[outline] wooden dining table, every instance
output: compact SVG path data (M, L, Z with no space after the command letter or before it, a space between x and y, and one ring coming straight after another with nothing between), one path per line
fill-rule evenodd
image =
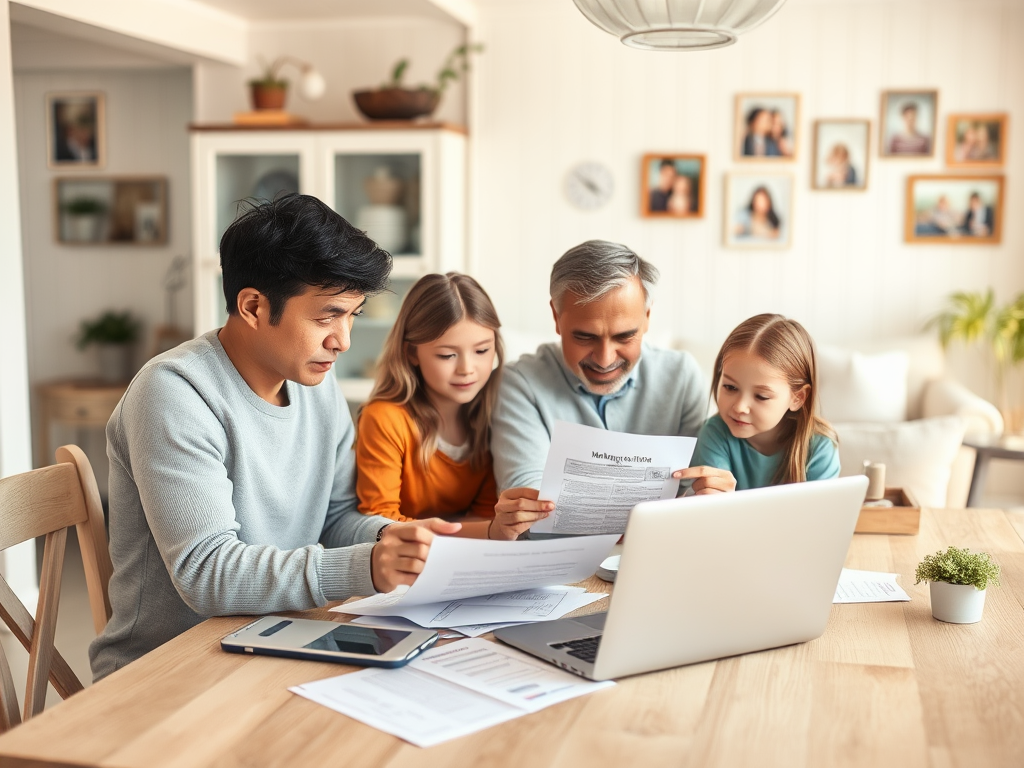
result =
M918 536L855 535L847 556L847 567L897 573L912 602L834 605L824 635L811 642L621 679L617 685L425 750L288 692L287 687L355 670L334 664L224 653L219 639L251 620L243 616L209 619L132 664L0 737L0 767L27 768L64 764L151 768L222 766L349 766L353 768L404 768L408 766L586 768L634 766L883 767L1024 766L1024 513L982 509L924 511ZM927 584L914 585L914 570L921 557L951 544L990 553L1002 568L1002 586L989 588L983 621L972 625L944 624L931 617ZM297 615L342 620L339 614L316 610ZM607 590L610 585L593 578L583 583L589 590ZM605 600L583 610L605 609Z

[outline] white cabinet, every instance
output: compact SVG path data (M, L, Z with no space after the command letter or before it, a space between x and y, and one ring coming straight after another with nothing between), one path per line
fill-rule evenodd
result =
M253 129L230 126L194 126L192 130L194 334L199 334L223 324L227 314L220 280L219 240L238 212L240 201L250 198L271 199L280 192L297 191L318 197L391 250L394 260L391 294L369 301L365 315L355 321L351 349L340 357L335 369L350 400L359 402L368 394L372 369L404 295L415 280L426 273L465 269L466 138L462 129L438 123L390 128L345 125L278 129ZM368 197L366 180L374 176L401 180L398 196L387 205L375 204Z

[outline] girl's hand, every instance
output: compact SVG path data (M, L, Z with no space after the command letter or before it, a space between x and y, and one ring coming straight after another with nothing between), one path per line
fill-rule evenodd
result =
M692 486L695 495L705 495L715 493L736 491L736 480L730 471L708 466L697 466L675 471L672 476L677 479L694 479Z
M545 518L554 508L554 503L549 501L538 501L538 489L518 487L507 489L502 492L495 507L495 517L488 529L488 538L498 540L514 540L535 522Z

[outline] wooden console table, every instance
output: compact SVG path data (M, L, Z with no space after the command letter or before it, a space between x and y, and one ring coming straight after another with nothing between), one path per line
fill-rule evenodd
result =
M36 389L39 406L39 417L36 434L36 466L41 467L53 463L55 447L51 443L52 426L56 423L77 428L103 428L126 390L128 382L110 383L93 380L66 380L39 384Z

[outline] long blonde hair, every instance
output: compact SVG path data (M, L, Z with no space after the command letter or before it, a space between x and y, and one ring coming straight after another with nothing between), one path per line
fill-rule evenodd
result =
M475 279L456 272L444 274L429 274L418 280L409 291L385 343L379 364L379 372L369 402L380 400L396 403L406 408L418 430L420 441L418 460L424 471L437 449L440 415L428 398L421 372L409 359L413 347L435 341L462 319L467 319L493 331L497 365L484 385L471 402L462 406L459 415L469 435L469 459L474 469L480 469L489 452L491 417L495 407L503 360L503 345L499 330L500 322L490 298Z
M818 415L817 374L814 344L810 336L801 324L777 314L761 314L745 320L729 334L715 360L711 394L717 405L717 392L726 356L735 351L745 351L756 355L778 370L787 381L794 395L805 386L809 389L803 405L798 411L786 411L778 443L785 446L785 456L772 482L779 485L806 481L806 469L812 437L818 433L838 444L836 433L828 422Z

